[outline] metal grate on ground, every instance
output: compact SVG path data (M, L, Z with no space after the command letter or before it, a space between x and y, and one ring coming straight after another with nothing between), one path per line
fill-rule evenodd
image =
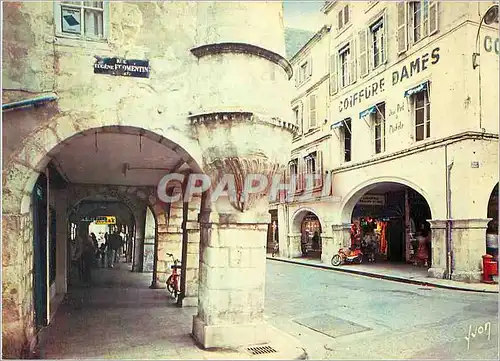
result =
M270 346L256 346L254 347L248 347L247 350L253 355L267 354L276 353L277 351L273 348Z

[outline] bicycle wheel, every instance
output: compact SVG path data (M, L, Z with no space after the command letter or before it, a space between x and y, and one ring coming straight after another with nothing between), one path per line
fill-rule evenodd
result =
M332 257L331 264L334 266L338 266L342 263L342 259L340 255L337 254Z
M167 290L172 296L174 296L175 288L172 281L172 276L169 276L166 282Z

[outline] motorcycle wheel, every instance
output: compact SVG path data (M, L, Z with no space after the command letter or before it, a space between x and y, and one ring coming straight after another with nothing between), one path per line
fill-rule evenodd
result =
M355 261L357 264L361 264L363 262L363 258L362 256L358 256L355 260Z
M334 266L338 266L342 263L342 259L340 255L337 254L332 257L331 264Z

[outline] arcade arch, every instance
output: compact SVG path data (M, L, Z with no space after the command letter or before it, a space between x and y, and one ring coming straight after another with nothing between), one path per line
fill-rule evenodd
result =
M384 180L366 184L359 186L346 197L342 206L341 216L344 224L350 224L349 234L344 245L353 248L361 248L365 256L365 262L374 258L367 256L375 254L375 262L407 263L427 268L431 267L432 257L431 224L427 221L432 219L432 207L428 201L424 191L407 181L403 180ZM376 241L372 245L370 235L375 236Z
M302 208L297 210L292 217L292 230L294 234L300 234L300 246L302 257L305 257L317 259L321 259L322 249L322 242L321 235L324 228L320 219L314 210L310 208Z

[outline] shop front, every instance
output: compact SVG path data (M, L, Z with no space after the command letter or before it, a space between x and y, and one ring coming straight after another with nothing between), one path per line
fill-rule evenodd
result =
M303 257L313 258L317 258L321 259L322 246L321 237L321 225L319 219L314 213L310 212L304 216L301 226L301 248Z
M353 210L350 234L351 249L361 249L364 256L363 261L369 263L378 263L409 264L422 267L431 267L431 242L430 227L427 221L430 217L430 211L424 198L416 192L405 186L395 185L391 187L380 187L364 195L358 202Z

